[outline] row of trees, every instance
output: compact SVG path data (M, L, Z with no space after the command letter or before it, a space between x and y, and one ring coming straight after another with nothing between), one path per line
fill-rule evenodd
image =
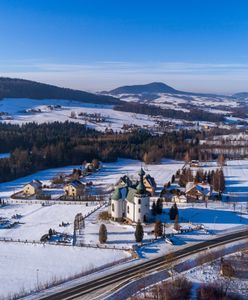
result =
M191 121L200 120L198 121L220 122L224 121L224 117L222 116L223 115L206 112L202 110L196 109L191 109L190 112L185 112L180 110L166 109L161 108L157 106L144 104L136 102L124 102L120 104L119 104L114 107L115 110L129 112L144 114L153 116L157 116L159 115L167 118L180 119Z
M0 152L11 152L11 158L0 159L0 180L3 182L27 175L42 169L64 166L70 164L80 164L84 161L91 161L95 158L104 161L115 161L119 157L137 159L141 160L144 158L146 162L157 162L162 157L167 157L177 159L182 159L185 152L190 146L186 140L194 138L195 132L183 130L179 132L173 132L165 134L161 136L152 136L146 131L130 133L105 133L97 132L80 124L67 122L63 123L57 122L47 124L39 124L31 123L23 125L0 124Z
M198 169L194 177L193 174L190 168L187 168L183 169L179 176L179 185L183 187L185 187L188 182L190 182L194 181L196 183L208 182L213 188L217 192L221 193L224 191L225 187L225 183L224 174L222 168L220 169L209 171L208 172L203 170L204 169Z

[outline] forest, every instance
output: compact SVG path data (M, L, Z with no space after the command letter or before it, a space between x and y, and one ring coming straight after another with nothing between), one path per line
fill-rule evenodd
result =
M130 112L134 113L145 114L153 116L157 116L159 115L167 118L180 119L186 120L189 121L198 121L219 122L223 122L224 120L224 116L219 114L216 114L201 110L197 109L191 109L190 112L186 112L178 110L168 109L164 109L157 106L133 102L124 102L126 103L122 103L115 105L114 109L120 111Z
M11 152L11 157L0 160L0 181L2 182L10 180L33 173L39 170L55 167L80 164L84 161L90 161L95 158L104 161L116 161L119 157L144 160L147 163L154 163L159 162L162 157L178 159L182 159L189 150L192 158L198 157L198 139L195 139L196 132L183 130L176 132L170 132L160 136L153 136L148 132L143 130L131 133L102 133L73 122L55 123L43 124L30 123L23 125L0 124L0 153ZM187 140L191 140L190 144Z

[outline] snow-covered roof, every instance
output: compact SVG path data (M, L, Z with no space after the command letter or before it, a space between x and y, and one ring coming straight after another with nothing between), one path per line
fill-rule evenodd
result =
M195 184L194 182L188 182L186 185L185 192L186 194L191 191L191 190L195 188L198 192L206 196L209 196L211 193L211 186L207 183L199 183Z
M72 186L75 188L79 188L83 186L83 183L81 181L77 180L74 180L70 183L68 184Z
M38 180L32 180L31 182L26 185L30 185L35 188L41 188L42 186L42 182Z

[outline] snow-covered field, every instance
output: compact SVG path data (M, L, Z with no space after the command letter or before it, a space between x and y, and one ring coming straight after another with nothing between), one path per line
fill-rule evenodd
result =
M237 201L247 202L248 200L248 160L236 160L232 161L227 161L226 164L227 164L224 168L224 172L226 184L226 193L233 197L236 197Z
M86 124L90 127L94 128L97 130L103 131L107 128L120 131L124 124L134 124L140 126L153 126L155 123L155 119L147 115L116 111L109 105L85 104L78 101L62 100L43 100L21 99L4 99L0 101L0 111L7 112L12 120L5 118L5 122L16 124L20 124L30 122L43 123L47 122L62 121L60 122L71 121ZM100 113L107 121L99 123L86 121L77 115L80 113L85 113L89 114ZM52 106L60 105L61 108L49 110L48 105L54 105ZM71 112L75 112L77 119L71 118ZM25 112L31 109L38 111L36 112Z
M40 245L8 243L0 243L0 263L1 267L0 272L0 280L1 284L0 293L0 299L24 291L37 288L37 284L40 286L53 282L57 280L64 279L93 269L119 260L130 256L127 252L114 250L102 250L89 248L69 247L64 247L48 245Z
M58 232L73 235L73 224L76 213L81 213L85 215L93 210L97 205L75 205L59 204L48 206L43 206L40 204L12 204L0 208L0 216L6 218L11 219L12 216L17 214L23 216L18 220L20 224L10 229L0 229L0 237L25 240L32 241L40 241L41 236L47 233L50 228L54 229ZM58 226L63 222L70 224L65 227Z

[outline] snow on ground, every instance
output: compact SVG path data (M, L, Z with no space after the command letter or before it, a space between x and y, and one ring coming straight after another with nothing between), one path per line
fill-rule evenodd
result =
M230 279L220 275L220 259L219 259L211 263L208 263L190 270L184 274L187 279L193 283L193 287L197 287L204 283L216 285L216 283L223 286L228 288L228 292L231 292L237 295L247 296L248 286L248 279L247 274L244 276L235 276ZM232 261L234 267L237 262L236 259L242 263L242 259L244 258L243 263L247 264L247 252L242 254L239 252L234 254L230 255L224 257L224 261L230 261L232 266Z
M111 186L115 184L121 176L125 175L136 176L142 165L144 168L146 173L148 173L155 178L158 188L162 188L163 185L170 180L173 174L179 169L183 166L183 162L179 161L171 160L167 159L163 159L160 164L148 165L143 165L140 161L136 160L126 159L120 159L116 162L112 163L103 163L103 168L98 172L86 177L85 181L89 182L92 181L94 185L100 186L106 189ZM78 168L81 166L65 166L67 167L56 168L44 170L25 177L19 178L19 179L4 183L0 183L0 198L8 197L15 192L22 190L23 186L33 180L38 179L44 183L48 183L53 177L60 173L70 174L74 168Z
M46 245L38 245L14 243L0 243L0 263L1 267L0 272L0 279L1 285L0 294L0 298L6 297L12 294L17 293L25 289L26 291L37 288L37 280L39 286L56 280L68 278L70 276L91 270L94 268L102 266L112 262L114 262L129 256L128 252L113 250L102 250L89 248L69 247Z
M93 210L98 205L77 205L59 204L48 206L43 206L40 204L11 204L0 208L0 217L2 217L10 219L12 216L17 214L23 216L18 220L20 224L9 229L0 229L0 237L25 240L32 241L40 241L41 236L47 233L50 228L54 229L59 232L68 234L73 235L73 224L76 213L81 213L85 215ZM64 227L59 226L62 222L70 224L68 226Z
M173 174L175 174L178 169L181 169L184 163L180 161L171 160L167 159L163 159L160 164L145 165L141 162L137 160L125 159L120 159L116 162L112 163L104 163L102 170L87 177L87 180L91 181L96 184L100 185L106 188L107 187L114 184L119 180L121 176L126 175L130 176L130 177L134 176L138 178L138 172L142 166L146 173L154 177L158 187L160 190L166 182L169 182Z
M224 166L224 171L226 186L226 190L224 191L230 195L230 196L234 197L239 201L247 202L248 200L248 160L235 160L231 161L226 161L226 166Z
M107 121L99 123L87 122L87 125L98 130L103 131L107 128L111 128L115 131L120 130L124 124L134 124L140 126L153 126L155 123L155 119L147 115L117 111L113 110L113 106L108 105L86 104L78 101L64 100L43 100L21 99L4 99L0 101L0 111L9 113L13 120L5 120L5 122L16 124L20 124L30 122L34 122L39 123L59 121L63 122L68 121L74 121L82 124L86 124L85 120L79 117L75 119L70 118L71 112L75 112L77 116L80 112L89 114L100 113ZM60 105L62 108L50 110L46 107L49 105ZM35 109L37 112L33 113L25 111ZM37 111L41 109L41 113Z
M183 228L194 227L194 225L204 225L205 230L196 230L191 232L180 234L175 234L173 229L174 227L174 221L170 221L169 216L169 209L172 203L164 204L163 214L159 218L166 226L165 230L166 234L174 234L173 239L174 246L167 244L163 241L159 242L143 247L140 252L141 257L146 258L150 258L159 255L164 254L170 250L176 249L175 247L203 241L212 238L216 235L224 234L228 231L238 230L244 226L248 226L248 212L240 214L239 208L234 213L232 204L215 201L209 203L207 209L203 203L191 204L178 204L179 214L179 223ZM134 233L135 231L135 225L120 224L112 221L105 221L108 233L108 245L119 247L131 248L135 241ZM86 220L86 225L84 231L84 243L89 244L91 243L96 244L98 243L98 233L99 227L102 222L97 219L97 214L94 214ZM151 224L144 227L144 237L143 242L148 243L154 240L154 236L151 232L154 228L154 224ZM102 207L102 211L107 209Z

